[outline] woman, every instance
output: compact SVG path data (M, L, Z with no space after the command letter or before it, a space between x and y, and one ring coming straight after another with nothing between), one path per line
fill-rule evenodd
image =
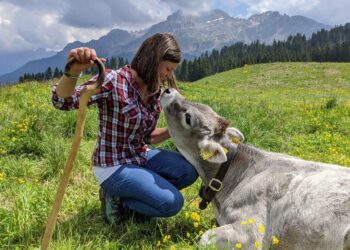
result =
M99 130L97 143L92 158L93 166L96 178L101 186L100 196L103 218L108 223L121 223L130 215L130 211L149 217L165 217L172 216L179 212L183 205L183 198L179 190L192 184L198 176L195 170L178 152L159 149L148 150L147 145L163 142L170 137L167 128L156 128L161 109L159 101L162 83L166 82L172 87L176 88L174 77L174 71L181 58L181 52L175 39L170 33L157 33L144 41L138 50L130 65L126 65L117 71L107 69L104 83L96 95L92 96L89 104L97 103L98 108ZM95 66L93 61L97 56L95 50L90 48L77 48L70 51L67 59L75 58L78 63L74 64L62 77L54 88L52 99L55 107L62 110L70 110L78 107L80 94L86 85L94 82L96 77L78 87L75 86L81 72Z

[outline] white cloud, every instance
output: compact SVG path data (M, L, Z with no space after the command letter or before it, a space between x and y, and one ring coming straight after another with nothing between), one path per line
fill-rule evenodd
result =
M250 15L269 10L274 10L290 15L303 15L325 24L343 24L350 21L350 16L348 12L350 8L350 0L291 0L287 1L283 0L157 0L98 0L22 0L0 0L0 52L18 51L31 49L44 48L54 50L60 50L69 42L77 40L84 42L101 37L113 28L119 28L127 30L137 30L145 28L164 20L172 13L180 9L188 13L196 14L200 11L221 7L225 11L246 17Z
M333 1L325 0L291 0L287 1L283 0L239 0L239 2L248 6L247 11L247 16L254 14L259 13L270 10L277 11L283 14L294 15L302 15L315 20L322 23L327 24L333 25L340 24L345 24L346 22L350 22L350 15L347 13L350 9L350 1L346 0L331 0ZM232 1L234 0L227 0Z

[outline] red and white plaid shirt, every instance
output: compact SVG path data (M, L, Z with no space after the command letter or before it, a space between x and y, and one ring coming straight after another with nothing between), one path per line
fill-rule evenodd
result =
M161 110L159 99L160 95L160 91L152 97L148 104L143 104L138 85L133 78L131 72L130 65L126 65L117 71L111 70L107 70L105 80L102 86L97 94L91 97L89 104L97 103L98 109L98 116L99 130L97 142L92 158L93 166L100 167L110 167L125 164L138 164L142 165L146 164L146 155L147 145L150 141L150 134L155 129ZM82 85L76 87L75 92L71 97L65 98L59 97L56 92L57 84L52 91L52 100L53 104L57 109L64 110L70 110L79 108L79 99L81 91L96 80L96 76Z

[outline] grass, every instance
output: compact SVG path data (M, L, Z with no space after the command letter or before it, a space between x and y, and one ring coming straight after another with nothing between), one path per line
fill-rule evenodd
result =
M179 86L183 94L190 100L207 104L230 121L231 125L240 128L245 135L248 142L266 150L290 154L305 159L350 166L350 82L349 63L274 63L248 66L208 77L193 83L180 83ZM0 88L0 245L0 249L35 249L39 247L47 218L51 208L58 183L70 147L77 112L66 112L53 110L50 99L53 81L42 83L32 82ZM86 132L65 196L51 244L52 249L195 249L200 236L205 231L215 225L215 218L211 207L204 211L198 209L198 192L200 181L183 191L186 202L182 211L175 217L164 219L157 223L138 224L131 221L124 227L106 226L102 221L99 208L98 189L92 170L90 159L97 133L96 109L92 107L89 111ZM169 141L157 146L174 149L173 142ZM165 126L163 115L158 125Z

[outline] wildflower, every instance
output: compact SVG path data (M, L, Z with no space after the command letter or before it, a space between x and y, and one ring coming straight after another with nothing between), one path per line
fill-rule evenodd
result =
M250 219L248 220L249 224L252 224L256 221L252 218L248 218Z
M214 225L212 225L212 229L216 228L217 227L214 223Z
M255 248L259 248L260 246L260 242L255 242L254 246Z
M279 240L276 236L272 236L272 244L275 245L279 244Z
M200 220L200 215L196 212L192 212L191 215L192 220L199 222Z
M173 245L171 246L170 246L169 250L176 250L175 246Z
M160 247L161 243L160 240L158 240L156 246L157 248Z
M242 244L240 243L236 243L235 246L237 249L241 249L242 248Z
M185 217L186 219L189 218L189 212L185 212Z
M241 224L243 225L247 225L247 221L242 221Z
M166 243L169 239L170 241L171 236L169 235L165 235L163 238L163 242Z
M34 181L36 183L38 183L40 180L37 178L35 178Z
M196 229L199 225L199 223L198 222L194 222L193 225Z
M19 178L18 181L21 185L22 184L26 182L25 181L23 178Z
M197 201L193 201L190 206L194 208L199 208L199 202Z
M204 233L201 229L198 233L200 235L202 235Z
M186 232L186 237L189 238L191 237L189 236L191 236L189 232Z
M259 228L259 232L262 233L264 233L265 229L265 226L262 224L260 224Z

